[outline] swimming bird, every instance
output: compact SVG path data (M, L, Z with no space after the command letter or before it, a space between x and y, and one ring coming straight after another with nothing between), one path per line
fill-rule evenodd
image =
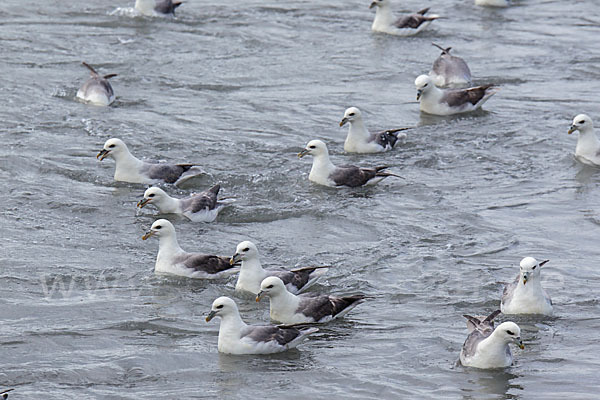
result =
M397 144L399 132L406 130L411 128L400 128L371 133L365 128L361 112L357 107L351 107L345 110L344 116L340 123L340 128L349 122L348 134L343 149L347 152L362 153L371 153L384 152L392 149Z
M552 302L550 298L541 286L541 267L550 260L539 262L533 257L524 257L520 263L520 272L514 281L506 285L504 289L501 301L501 311L505 314L536 314L551 315L553 310Z
M116 165L114 177L115 181L121 181L135 183L151 184L161 181L178 185L192 178L204 173L196 164L173 164L153 162L146 162L138 159L131 154L123 141L116 138L111 138L105 142L102 150L98 153L97 157L101 161L107 157L113 158Z
M142 199L137 203L137 207L142 208L148 204L152 204L158 209L160 213L167 214L167 213L180 214L195 222L211 222L215 220L219 212L225 204L217 201L217 196L221 186L217 184L205 191L194 194L188 197L179 199L169 196L165 191L158 187L151 187L146 190Z
M256 302L259 302L264 295L270 297L270 318L275 321L285 324L314 323L324 323L343 316L358 305L364 302L365 296L363 295L346 296L342 297L330 295L318 295L310 294L294 295L287 290L282 280L277 277L273 276L264 279L261 284L261 288L256 297Z
M406 15L396 19L392 13L390 0L374 0L368 8L372 8L376 7L376 14L371 29L376 32L380 32L400 36L410 36L415 35L427 27L431 22L440 17L437 15L424 15L429 11L429 7L412 14Z
M102 76L97 73L93 67L83 61L82 64L90 70L91 77L85 82L77 92L76 97L84 101L95 105L106 106L110 105L115 99L115 95L112 87L108 80L113 77L117 76L117 74L110 74Z
M374 185L389 176L401 177L400 176L384 171L389 166L379 166L371 168L362 168L350 165L335 166L330 160L327 147L324 142L317 140L312 140L305 146L307 147L298 154L299 159L309 154L313 156L313 164L309 176L309 180L318 184L333 187L346 186L353 187L357 187L365 185Z
M460 361L463 366L485 369L509 367L513 362L513 357L508 343L514 343L522 349L524 348L520 335L520 329L518 325L513 322L504 322L494 329L493 319L502 311L497 310L483 320L467 315L463 315L468 321L467 326L469 331L469 335L463 345L460 355Z
M577 130L579 133L575 153L575 157L581 162L587 165L596 166L600 166L600 142L595 134L592 120L587 114L579 114L574 118L571 126L568 131L568 134L571 134Z
M431 78L426 75L421 75L415 79L415 84L417 91L417 100L420 101L420 110L427 113L437 115L449 115L473 111L478 109L493 95L499 90L492 85L487 85L461 89L441 89L435 86Z
M222 296L216 299L213 303L210 312L206 318L207 323L215 317L221 318L218 340L218 352L236 355L249 354L269 354L282 352L296 347L310 335L318 331L318 328L300 328L270 325L247 325L241 318L236 303L230 298Z
M235 254L231 258L231 264L241 262L240 273L235 287L236 291L247 292L251 293L255 296L260 290L260 284L267 276L277 276L283 281L290 292L294 293L298 293L307 289L315 283L328 270L328 266L317 266L303 267L291 270L279 269L270 269L266 270L262 268L259 258L259 253L255 244L249 241L244 241L238 244Z
M475 5L481 6L496 7L507 7L511 5L511 1L509 0L475 0Z
M181 248L178 243L175 229L171 222L165 219L159 219L154 222L149 231L142 236L143 241L155 235L159 240L159 249L155 265L155 273L167 274L200 279L216 279L226 277L238 271L234 264L231 264L229 258L199 253L188 253Z
M144 15L149 16L153 16L160 15L165 16L172 15L174 16L176 8L180 6L183 2L179 1L165 0L136 0L134 8L138 11Z
M436 86L443 88L447 87L454 88L461 88L471 86L471 72L466 62L461 58L450 54L451 47L444 48L434 43L431 44L443 51L433 64L432 69L429 73L429 76Z

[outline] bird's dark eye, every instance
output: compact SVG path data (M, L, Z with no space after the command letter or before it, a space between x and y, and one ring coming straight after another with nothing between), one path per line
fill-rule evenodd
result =
M315 149L317 147L313 145L308 147L311 149Z
M511 331L509 330L505 331L510 335L514 335L515 334Z
M148 197L153 197L156 195L154 194L149 194Z
M429 85L427 83L423 85L423 87L427 87Z
M585 120L583 120L578 123L583 124L585 123Z
M355 116L355 113L350 113L349 116Z
M215 307L218 309L222 309L223 307L223 305L219 305Z
M269 289L273 288L273 285L269 285L268 287L267 285L267 289Z
M246 252L250 250L248 247L242 250L244 251L245 252Z
M114 148L115 146L115 144L112 144L107 147L111 148Z
M160 229L163 227L159 225L160 226L156 226L155 229Z
M536 264L535 267L534 265L532 269L535 270L537 266Z

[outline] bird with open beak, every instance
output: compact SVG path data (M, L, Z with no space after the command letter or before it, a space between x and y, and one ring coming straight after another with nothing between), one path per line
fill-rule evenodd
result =
M519 274L514 281L506 285L502 296L501 305L501 311L506 314L536 314L551 315L553 310L552 302L550 298L541 286L541 267L546 264L549 260L538 262L534 257L526 257L521 260Z

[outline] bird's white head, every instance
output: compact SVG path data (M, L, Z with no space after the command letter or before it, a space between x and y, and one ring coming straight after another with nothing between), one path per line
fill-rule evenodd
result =
M312 140L308 142L304 150L301 151L298 155L299 159L307 155L312 155L313 157L323 155L328 155L328 150L326 145L323 141L319 140Z
M157 187L149 187L145 192L142 200L137 203L137 207L142 208L149 203L158 204L165 200L169 197L161 188Z
M175 234L175 229L172 223L165 219L159 219L154 222L148 232L141 237L144 241L152 236L160 237L159 238L163 237L167 237Z
M223 296L216 299L213 303L210 312L206 318L206 322L208 322L217 316L223 318L229 315L236 314L238 313L238 309L236 304L230 297Z
M385 7L390 5L390 1L388 0L373 0L369 7L370 9L373 8L377 7L377 8L381 7Z
M256 301L259 302L263 296L271 296L280 294L286 291L285 285L281 279L277 277L272 276L264 279L261 283L260 290L256 297Z
M347 123L352 123L357 120L362 119L361 112L358 108L354 107L351 107L345 110L344 116L340 123L340 127L344 126Z
M540 276L541 265L542 266L550 260L541 261L543 262L538 262L535 258L531 257L526 257L521 260L520 265L520 269L521 279L524 285L529 281Z
M523 350L524 346L521 339L521 331L518 325L513 322L509 321L503 323L496 327L494 331L494 335L502 340L506 343L514 343Z
M415 82L415 86L417 90L417 100L421 100L420 99L423 93L427 92L433 85L431 78L427 75L421 75L416 78Z
M240 261L245 261L253 259L258 258L259 253L257 248L253 242L247 241L243 241L237 245L236 252L231 258L230 262L232 265Z
M568 134L572 134L574 131L578 130L583 133L589 131L593 129L593 124L592 120L588 115L584 114L579 114L574 118L571 126L568 131Z
M97 157L102 161L105 157L110 157L114 159L118 159L120 157L124 154L128 154L129 152L127 147L123 141L117 138L112 138L107 140L104 145L102 150L98 153Z

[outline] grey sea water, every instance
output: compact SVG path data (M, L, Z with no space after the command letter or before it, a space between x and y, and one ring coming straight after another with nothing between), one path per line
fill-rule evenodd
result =
M369 1L263 0L185 1L176 19L140 18L112 12L118 7L132 7L133 1L5 0L0 7L0 100L1 251L0 256L0 388L15 388L12 399L246 399L250 398L333 399L594 399L600 388L598 233L600 222L600 173L573 160L576 136L566 134L572 118L583 111L599 122L600 7L596 0L568 1L520 0L511 8L498 10L475 7L471 1L396 1L395 10L413 11L426 6L444 17L417 37L401 38L371 33ZM238 241L255 241L265 265L331 264L335 266L313 291L346 294L361 292L374 296L343 319L325 326L299 349L274 356L233 357L217 353L218 322L203 322L215 297L233 294L234 279L214 283L156 276L152 273L158 243L140 239L156 217L152 209L135 212L145 186L112 182L113 161L98 162L94 156L109 137L120 137L138 157L200 163L211 175L182 189L166 189L179 197L220 181L223 196L237 199L213 224L197 224L172 216L183 249L232 256ZM455 366L467 332L462 314L482 315L498 308L503 284L513 279L524 255L551 260L543 270L543 284L555 302L554 318L513 318L522 327L525 350L515 350L515 366L499 371L479 371ZM480 112L449 118L420 115L415 98L414 77L427 72L439 52L430 42L453 47L453 53L467 59L477 84L494 83L502 88ZM355 190L320 188L308 182L310 160L295 157L307 141L318 138L328 142L334 163L387 164L405 179L389 178L373 188ZM370 129L417 126L400 147L384 155L344 155L342 147L347 130L337 126L348 106L359 106ZM101 74L118 73L112 82L118 100L110 107L99 108L74 101L75 92L89 74L80 61L91 63ZM268 321L267 304L237 299L243 316L249 324Z

